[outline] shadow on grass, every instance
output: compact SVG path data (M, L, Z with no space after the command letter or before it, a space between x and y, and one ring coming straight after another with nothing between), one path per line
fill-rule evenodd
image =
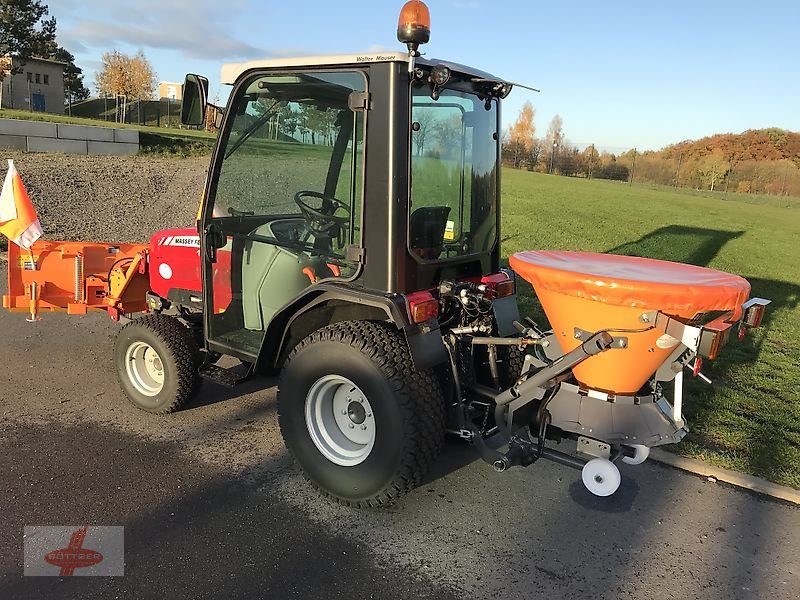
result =
M708 266L727 243L740 237L745 232L739 231L723 231L701 228L672 225L654 231L635 241L618 246L607 251L610 254L633 256L665 260L702 266ZM770 299L772 303L766 313L764 320L765 335L760 336L755 359L768 336L772 320L784 310L792 310L800 306L800 286L786 282L748 277L752 289L751 296L760 296Z
M608 254L643 257L671 261L702 266L708 266L727 243L742 236L745 231L722 231L693 227L670 225L656 230L635 241L629 242L608 250Z
M691 444L697 445L700 452L707 449L724 456L732 454L748 471L797 486L800 482L796 460L800 451L800 430L798 396L790 379L797 371L797 358L790 356L790 348L779 342L783 336L777 323L800 305L800 286L783 281L747 277L752 287L751 295L773 300L766 313L762 330L753 335L748 335L742 343L731 343L709 369L712 379L738 393L731 394L693 380L688 381L687 391L691 400L686 406L687 417L694 420L694 430L686 440ZM740 237L743 233L673 225L659 229L635 241L610 249L610 253L648 257L707 266L728 242Z

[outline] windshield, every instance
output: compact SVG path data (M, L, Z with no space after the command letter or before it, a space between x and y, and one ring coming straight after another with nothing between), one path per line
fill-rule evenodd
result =
M435 260L488 252L493 248L496 239L497 165L498 140L497 127L497 103L494 99L488 104L475 94L455 89L443 89L436 100L432 99L430 85L426 82L413 86L412 103L412 157L409 229L409 248L414 255L423 260Z

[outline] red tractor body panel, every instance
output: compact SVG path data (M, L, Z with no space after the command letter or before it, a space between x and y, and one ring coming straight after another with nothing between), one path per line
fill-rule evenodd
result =
M150 241L149 258L149 274L151 291L161 297L167 299L176 297L170 291L192 292L201 303L203 297L200 246L200 236L195 228L181 228L160 231L153 235ZM224 248L219 250L214 268L214 305L217 310L226 308L231 300L230 272L231 268L231 253L229 249Z

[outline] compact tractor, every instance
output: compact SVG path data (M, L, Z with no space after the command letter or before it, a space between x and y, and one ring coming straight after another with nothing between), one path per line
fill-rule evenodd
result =
M582 481L592 493L607 497L621 485L617 462L642 463L651 447L680 441L688 430L682 414L684 372L700 373L701 357L714 358L733 333L759 326L767 300L749 299L750 285L742 278L710 269L641 258L574 252L529 251L510 256L510 269L501 267L500 106L515 84L461 64L421 57L418 47L429 40L429 12L422 2L412 0L402 10L397 36L409 51L265 60L223 66L221 80L232 87L226 109L217 111L219 129L196 228L158 231L147 245L38 241L28 256L11 244L6 309L29 311L31 321L48 309L79 315L99 309L124 322L116 341L115 360L122 389L135 406L152 413L171 413L191 400L204 377L230 386L257 375L278 374L278 414L284 442L314 487L339 501L356 506L382 505L400 497L422 482L448 433L469 442L497 472L547 458L582 470ZM186 125L202 126L210 115L207 79L189 74L184 87L182 118ZM519 316L516 298L517 276L531 283L550 322L550 330ZM571 439L578 452L562 452L553 446Z

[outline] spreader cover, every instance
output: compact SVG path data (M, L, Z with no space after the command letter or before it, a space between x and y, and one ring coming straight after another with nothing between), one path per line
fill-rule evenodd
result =
M697 313L739 309L749 296L750 285L744 278L713 269L666 261L636 257L583 252L555 251L526 251L511 255L510 262L513 269L534 287L615 305L662 311L668 314L678 314L690 317Z
M576 327L590 333L606 329L630 330L619 334L628 338L626 349L613 349L586 360L572 370L579 381L588 387L618 394L636 393L675 349L679 341L654 329L637 333L630 333L647 327L640 319L643 312L657 311L686 320L709 311L734 311L737 319L750 291L750 284L743 278L712 269L646 258L568 251L526 251L512 255L509 262L513 270L533 286L561 346L566 353L581 343L575 336Z

